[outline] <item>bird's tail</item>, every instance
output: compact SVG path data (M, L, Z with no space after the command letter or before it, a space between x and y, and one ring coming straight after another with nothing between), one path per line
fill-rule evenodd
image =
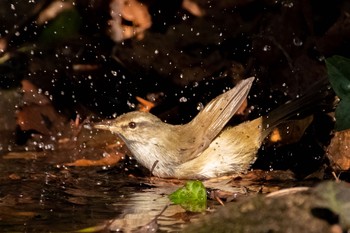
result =
M323 78L310 87L305 93L298 98L292 100L272 111L266 116L264 116L262 121L263 127L262 126L264 136L268 135L270 131L284 121L292 117L310 110L317 106L330 95L331 90L327 79Z

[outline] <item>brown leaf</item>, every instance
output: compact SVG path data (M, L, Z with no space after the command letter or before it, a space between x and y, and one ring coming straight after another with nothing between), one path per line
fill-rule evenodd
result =
M141 102L140 103L138 106L139 111L147 112L151 112L150 111L155 105L155 104L140 97L136 96L137 101Z
M334 136L332 139L330 144L327 149L327 155L329 159L331 162L331 166L336 170L349 170L350 168L350 130L345 130L343 131L335 132Z
M17 113L17 123L22 130L34 130L42 134L46 135L50 135L54 134L59 131L63 131L62 127L66 124L67 120L66 118L56 112L50 101L46 96L42 94L40 90L29 81L24 79L22 82L23 97L22 99L24 104L21 108Z
M71 163L67 163L64 165L69 166L104 166L113 165L117 164L124 155L124 154L118 152L114 152L116 153L109 154L105 157L99 160L95 160L81 159L75 161Z
M188 11L193 15L199 17L203 16L205 12L204 11L197 3L191 0L184 0L182 3L182 7Z
M45 151L39 152L25 151L27 152L10 152L3 156L4 159L20 159L33 160L37 159L41 157L45 157L46 155Z
M21 81L23 95L22 99L24 104L27 105L33 104L42 105L50 104L50 100L46 96L41 93L37 87L28 80L22 80L22 83Z
M73 7L73 4L70 2L57 1L53 1L47 8L40 13L36 21L36 23L40 25L45 24L45 22L49 21L53 19L59 14L63 11L74 8Z
M31 105L29 106L24 106L17 114L17 124L20 126L21 130L34 130L42 134L46 135L50 135L57 131L62 123L66 121L65 117L60 116L51 105L46 105L42 106L38 105Z
M136 36L138 40L139 39L143 39L145 30L151 27L152 21L146 5L136 0L113 0L110 4L112 20L108 22L110 26L110 34L113 40L117 42ZM122 23L122 19L131 22L132 26L126 25Z
M269 138L270 143L274 143L278 142L284 145L290 144L298 142L303 135L308 126L310 125L313 119L313 116L309 116L303 119L288 121L284 123L283 123L277 128L273 130Z

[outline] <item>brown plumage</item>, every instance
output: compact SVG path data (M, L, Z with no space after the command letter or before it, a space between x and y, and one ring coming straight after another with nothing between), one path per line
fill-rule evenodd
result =
M182 125L173 125L165 123L152 114L137 111L124 114L111 121L107 121L96 125L95 128L109 130L116 134L123 140L138 162L145 167L152 171L153 175L164 178L168 177L186 179L199 179L215 177L235 173L245 172L255 160L256 154L264 139L274 127L297 112L301 108L311 104L317 97L311 94L296 100L272 112L267 116L258 118L254 120L245 122L233 127L225 127L227 123L239 108L247 96L253 82L254 78L248 78L240 82L232 89L220 95L207 104L203 110L189 123Z

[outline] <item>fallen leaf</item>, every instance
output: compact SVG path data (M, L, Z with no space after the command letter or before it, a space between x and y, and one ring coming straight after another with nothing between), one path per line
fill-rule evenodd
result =
M23 105L17 113L17 124L20 126L21 130L34 130L42 134L47 135L52 135L57 133L55 132L64 132L63 127L67 124L68 120L57 112L52 105L50 100L34 85L28 80L23 80L22 83L23 99L22 97Z
M189 181L187 182L186 182L185 186L180 188L176 191L169 195L169 199L175 204L178 204L186 210L188 211L195 212L202 212L206 210L207 204L207 195L206 190L202 182L198 181Z
M200 8L198 4L195 2L191 0L184 0L182 3L182 7L188 11L193 15L199 17L203 16L204 14L204 10Z
M21 178L18 174L14 173L13 173L9 175L9 178L12 180L20 180Z
M33 152L30 151L26 152L10 152L3 156L4 159L21 159L32 160L37 159L41 157L45 157L46 156L46 152L42 151L43 152Z
M40 13L36 21L36 23L40 25L44 24L49 21L53 19L59 14L65 10L68 10L73 8L73 4L71 2L53 1L47 8Z
M124 154L118 152L114 152L116 153L108 154L103 158L99 160L95 160L81 159L75 161L71 163L66 163L65 166L81 166L79 167L86 166L104 166L113 165L117 164L124 155Z
M150 14L146 5L138 1L134 0L114 0L110 2L111 14L111 19L108 23L110 27L110 35L113 40L117 42L136 36L137 39L143 39L144 35L144 31L151 27L152 23ZM123 24L123 20L131 22L131 26Z
M43 106L37 105L26 106L22 107L20 111L18 111L17 116L17 124L20 126L21 130L34 130L42 134L46 135L50 135L54 134L59 131L61 124L67 120L58 114L53 107L54 106L48 105Z
M273 130L269 138L269 142L274 143L279 142L284 145L291 144L298 142L304 134L306 130L313 120L313 116L308 116L308 117L298 120L293 120L283 123L279 126Z
M332 168L337 171L342 170L349 170L350 168L350 130L345 130L341 131L335 131L334 136L331 140L331 142L327 149L326 153L331 163Z
M136 96L137 101L141 102L140 103L138 106L139 111L146 112L150 112L150 111L155 105L155 104L140 97Z

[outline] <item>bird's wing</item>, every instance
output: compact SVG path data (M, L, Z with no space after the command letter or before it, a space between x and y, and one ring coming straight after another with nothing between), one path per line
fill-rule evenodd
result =
M190 122L183 128L188 132L184 132L184 133L193 135L189 138L190 142L185 142L185 144L190 145L188 150L194 150L190 153L185 153L188 158L183 158L182 162L183 161L192 159L197 156L208 147L215 137L220 133L227 123L238 110L246 98L254 80L254 77L252 77L247 79L240 81L235 87L228 91L218 96L208 103L202 111Z

